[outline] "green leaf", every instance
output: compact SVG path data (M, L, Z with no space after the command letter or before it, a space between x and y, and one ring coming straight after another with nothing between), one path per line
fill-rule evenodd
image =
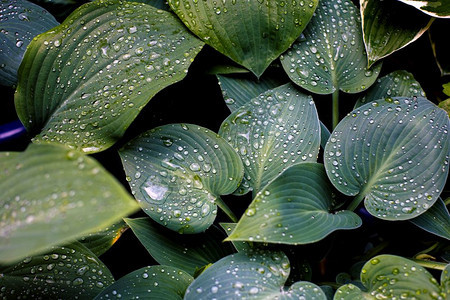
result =
M126 224L122 219L118 222L99 231L90 234L81 238L79 241L80 242L97 256L99 256L106 252L121 236L128 228Z
M288 289L285 290L283 286L287 280L290 270L289 260L282 252L262 251L255 251L253 252L241 252L227 256L214 264L203 272L200 276L196 278L186 291L184 300L199 299L227 299L231 297L238 299L307 299L326 300L325 295L319 287L312 283L306 282L298 282L294 284Z
M125 145L119 152L133 193L143 209L152 219L170 229L185 233L196 233L204 231L213 223L217 213L217 204L222 205L222 201L219 196L232 193L238 187L243 175L243 167L240 158L225 140L210 130L196 125L186 124L171 124L158 127L142 134Z
M408 45L416 40L428 29L433 19L411 7L406 6L402 3L395 1L360 0L360 7L364 42L368 57L369 67L379 60Z
M0 2L0 32L0 80L2 85L11 86L17 83L17 72L27 46L35 36L52 28L59 24L51 14L41 7L25 0L11 0Z
M440 280L443 291L448 295L450 295L450 264L447 264L447 265L441 274L441 278Z
M137 219L124 219L133 231L139 240L151 255L159 264L171 266L178 268L185 271L191 275L193 275L197 269L214 262L233 252L231 247L227 244L223 244L222 241L225 237L222 231L213 226L204 233L193 235L183 235L155 225L150 218L141 218Z
M247 251L251 250L253 247L254 246L252 242L234 241L230 241L238 252ZM232 232L233 232L236 227L237 223L220 223L220 225L225 231L228 237Z
M20 119L31 134L38 134L33 141L62 143L89 153L101 151L113 145L122 135L141 110L157 92L185 77L189 66L204 44L186 31L182 23L170 13L157 9L145 4L113 1L106 2L97 1L83 5L73 13L59 26L50 31L40 35L30 43L19 71L19 81L15 96L16 109Z
M323 165L316 163L300 163L289 168L258 193L239 221L235 229L227 240L239 240L271 243L294 244L305 244L319 241L334 231L340 229L353 229L361 226L362 221L355 213L348 211L342 211L331 214L332 198L331 185L326 175Z
M381 78L378 78L375 84L372 85L367 91L364 96L358 99L355 105L355 109L363 105L372 101L377 100L388 97L420 97L418 96L425 97L425 93L420 85L420 83L415 80L414 76L410 73L406 71L402 70L398 70L388 74Z
M31 144L25 152L20 153L0 152L0 188L2 192L0 203L0 261L9 263L43 251L54 245L61 244L100 230L118 221L123 217L137 210L138 206L121 184L105 170L99 163L77 151L54 145L35 145Z
M450 2L443 0L398 0L404 3L412 6L418 9L424 13L437 18L450 18Z
M313 17L304 32L304 37L293 44L291 48L281 56L281 61L285 71L293 82L309 91L319 94L330 94L338 90L348 93L356 93L364 90L374 83L380 71L381 63L369 70L362 36L359 12L353 3L349 0L345 0L337 2L333 0L321 0Z
M95 255L82 245L78 243L74 243L61 247L54 247L47 253L26 258L22 261L14 265L6 266L0 266L0 284L2 288L0 291L0 298L5 299L58 299L93 298L107 286L114 282L113 277L108 269Z
M385 220L403 220L417 217L433 205L445 185L448 174L449 137L448 133L449 121L447 114L425 98L411 98L397 97L377 100L355 109L340 122L332 134L325 148L324 160L327 173L334 186L345 195L358 195L350 206L353 210L365 197L365 206L372 215Z
M206 43L239 64L247 68L259 77L272 62L291 45L304 29L310 20L319 1L315 0L295 1L238 1L234 0L226 1L212 1L168 0L169 4L175 12L189 29Z
M290 166L298 162L309 161L316 161L320 144L320 126L315 105L311 97L300 93L292 84L287 84L271 90L267 91L232 113L221 125L219 134L231 144L239 154L244 164L245 175L238 193L244 194L251 190L256 193L269 182Z
M361 273L361 280L367 291L362 291L357 287L351 284L345 285L338 289L334 297L335 300L340 299L344 300L357 299L357 300L370 299L447 299L445 290L439 286L437 281L426 269L415 263L402 257L391 255L380 255L373 258L363 266Z
M442 199L440 197L431 208L421 215L415 218L410 220L410 222L419 227L431 233L444 238L450 240L450 215Z
M144 299L167 300L181 300L189 284L193 281L193 277L183 271L173 267L156 265L142 268L128 274L121 278L113 284L109 286L94 298L97 299Z
M171 11L170 7L167 2L166 0L126 0L130 2L144 3L153 6L153 7L167 11Z

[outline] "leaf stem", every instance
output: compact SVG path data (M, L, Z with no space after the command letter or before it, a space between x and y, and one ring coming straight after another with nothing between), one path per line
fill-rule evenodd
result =
M332 131L336 127L339 122L339 90L340 89L336 88L332 95Z
M446 268L447 264L442 262L438 262L425 260L417 259L409 259L420 265L423 267L442 271Z
M363 200L365 196L365 193L359 193L352 201L347 208L347 210L354 211L359 205Z
M225 213L230 219L233 223L237 223L238 221L237 217L235 215L231 210L219 196L218 196L215 201L219 208L223 210Z

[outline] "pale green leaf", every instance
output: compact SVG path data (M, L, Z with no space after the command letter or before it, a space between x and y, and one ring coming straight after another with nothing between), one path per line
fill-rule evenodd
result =
M450 2L445 0L398 0L404 3L412 6L418 9L424 13L437 18L450 18Z
M432 207L428 209L425 213L415 218L410 220L413 224L431 233L444 238L450 240L450 215L442 199L440 197Z

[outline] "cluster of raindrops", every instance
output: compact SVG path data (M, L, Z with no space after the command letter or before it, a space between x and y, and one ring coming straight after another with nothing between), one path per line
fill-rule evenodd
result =
M409 219L422 213L432 206L443 189L448 173L448 160L449 138L448 134L449 120L446 113L424 98L389 98L371 102L354 110L341 122L331 136L325 149L325 163L330 179L337 189L348 195L354 195L360 193L366 197L366 208L375 216L387 219Z

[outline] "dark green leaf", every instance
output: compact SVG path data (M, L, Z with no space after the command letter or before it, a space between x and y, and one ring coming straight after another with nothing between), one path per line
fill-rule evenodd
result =
M19 72L19 81L15 96L17 113L27 129L33 134L39 134L33 139L37 142L53 142L66 144L89 153L101 151L109 147L119 139L140 111L157 92L185 77L188 67L204 44L190 34L183 25L173 14L157 9L145 4L113 1L107 2L96 1L81 6L59 26L41 35L30 43Z
M123 220L119 220L121 221L99 231L90 234L81 238L79 241L80 242L97 256L99 256L106 252L121 236L128 228L128 227Z
M450 18L450 2L445 0L398 0L406 4L410 5L431 16L439 18Z
M413 224L431 233L450 240L450 215L442 199L440 197L433 206L421 215L415 218L410 220Z

